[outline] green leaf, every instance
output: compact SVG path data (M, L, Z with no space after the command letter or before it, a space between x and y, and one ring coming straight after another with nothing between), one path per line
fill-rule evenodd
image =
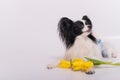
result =
M88 61L92 61L94 65L98 65L107 64L112 64L112 62L107 62L99 60L86 57L85 57Z

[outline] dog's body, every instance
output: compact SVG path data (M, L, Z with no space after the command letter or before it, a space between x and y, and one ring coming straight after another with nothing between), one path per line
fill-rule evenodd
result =
M74 44L68 49L66 51L66 55L67 55L65 59L68 60L72 59L73 58L80 58L84 59L84 57L94 58L97 59L101 59L102 57L101 52L99 48L91 39L86 36L86 34L82 34L82 35L76 37Z
M65 17L61 18L60 22L59 20L58 28L59 34L62 40L66 47L66 50L64 58L65 60L69 60L75 58L80 58L84 59L84 57L86 57L98 59L102 59L104 57L108 57L109 54L114 54L114 53L111 49L110 53L108 50L110 50L104 45L104 43L99 41L99 38L94 35L92 31L92 23L90 19L86 16L83 16L82 21L79 20L75 22ZM58 64L59 63L52 65L48 65L48 68L52 68L57 66ZM102 46L99 46L99 44L103 44ZM101 47L101 50L100 48Z

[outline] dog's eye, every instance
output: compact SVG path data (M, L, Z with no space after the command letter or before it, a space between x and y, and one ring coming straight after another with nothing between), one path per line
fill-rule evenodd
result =
M93 27L89 25L88 28L92 29L91 28Z
M89 24L91 23L86 21L85 24L87 25L91 25Z

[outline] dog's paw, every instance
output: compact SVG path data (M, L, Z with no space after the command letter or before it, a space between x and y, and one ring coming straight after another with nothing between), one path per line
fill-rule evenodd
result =
M96 72L93 70L89 70L91 71L87 71L86 74L94 74Z
M55 64L48 64L47 67L47 69L52 69L57 67L57 65Z
M53 69L55 67L51 64L48 64L47 67L47 69Z

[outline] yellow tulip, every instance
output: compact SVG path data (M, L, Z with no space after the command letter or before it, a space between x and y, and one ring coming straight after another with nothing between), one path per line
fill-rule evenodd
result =
M59 67L62 68L70 68L71 67L71 63L69 61L65 60L61 60L59 64Z
M84 60L80 59L73 59L72 62L72 68L74 71L81 70L83 65L84 65Z
M90 61L86 61L88 62L85 62L81 70L85 71L89 71L93 66L93 63Z

